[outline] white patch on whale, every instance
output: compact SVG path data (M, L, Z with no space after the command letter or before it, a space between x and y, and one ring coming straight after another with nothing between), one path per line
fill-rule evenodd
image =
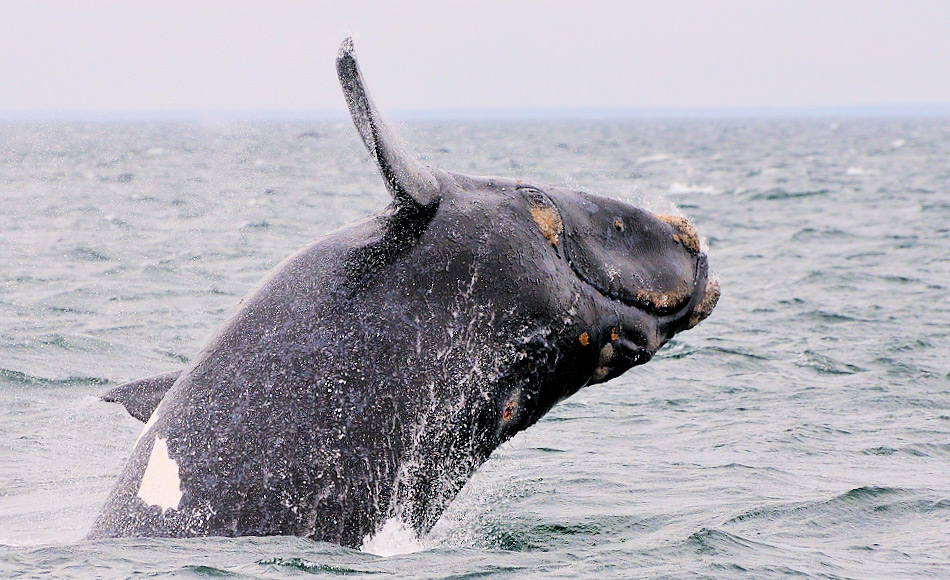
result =
M138 492L138 497L147 504L160 507L164 510L171 509L177 509L183 494L180 487L179 470L178 463L169 456L166 440L160 437L156 437L151 452Z

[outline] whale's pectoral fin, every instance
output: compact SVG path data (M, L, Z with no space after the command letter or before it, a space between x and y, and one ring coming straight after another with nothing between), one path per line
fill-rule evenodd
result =
M435 172L406 151L398 139L383 122L366 88L355 56L352 38L346 38L341 45L337 60L338 76L354 123L365 145L375 160L389 190L398 206L408 204L430 207L438 203L441 198L441 186Z
M121 403L132 416L144 422L148 420L167 392L179 377L182 371L179 370L123 384L110 390L102 396L102 400L108 402Z

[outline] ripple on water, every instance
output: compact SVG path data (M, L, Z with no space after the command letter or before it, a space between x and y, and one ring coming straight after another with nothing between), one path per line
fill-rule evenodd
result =
M858 366L840 361L826 355L810 350L806 350L800 353L796 359L795 364L800 367L813 369L822 374L837 375L849 375L866 371Z
M867 525L867 531L873 534L875 528L888 526L888 521L902 519L905 514L930 514L950 511L950 499L931 496L930 492L891 487L861 486L829 498L803 502L790 502L764 506L735 515L726 521L726 525L741 525L742 529L764 526L758 529L766 531L784 528L790 525L806 525L820 531L821 536L835 536L836 530L856 525Z
M672 339L662 348L657 352L655 358L660 359L682 359L690 357L701 349L680 340Z
M375 574L375 571L362 569L346 566L337 566L329 564L316 562L302 558L284 558L274 557L260 560L256 563L266 568L270 568L274 567L305 572L309 574L324 574L332 576L341 576ZM220 575L231 575L231 573L221 569Z

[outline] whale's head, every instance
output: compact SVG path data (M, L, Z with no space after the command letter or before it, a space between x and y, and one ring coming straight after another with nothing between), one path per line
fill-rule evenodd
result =
M677 333L693 327L710 315L718 300L720 292L717 280L710 276L707 255L696 231L688 219L680 215L656 214L622 201L557 187L540 188L525 186L520 188L537 228L584 287L592 311L586 318L597 322L581 328L578 340L582 346L592 347L598 353L590 383L602 382L620 375L631 367L649 361L657 350Z

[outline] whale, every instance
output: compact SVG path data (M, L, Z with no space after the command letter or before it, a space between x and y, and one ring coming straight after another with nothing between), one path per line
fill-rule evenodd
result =
M682 215L657 214L623 201L557 185L543 185L515 178L469 176L429 166L412 155L381 117L367 89L349 38L340 47L335 66L352 120L392 200L377 213L319 237L278 264L241 302L187 367L119 386L103 395L146 423L89 533L88 538L293 535L357 548L394 518L421 537L428 532L475 471L497 447L544 416L556 404L584 388L614 379L633 367L647 363L672 336L696 326L711 314L721 293L717 279L710 273L706 248L691 222Z

